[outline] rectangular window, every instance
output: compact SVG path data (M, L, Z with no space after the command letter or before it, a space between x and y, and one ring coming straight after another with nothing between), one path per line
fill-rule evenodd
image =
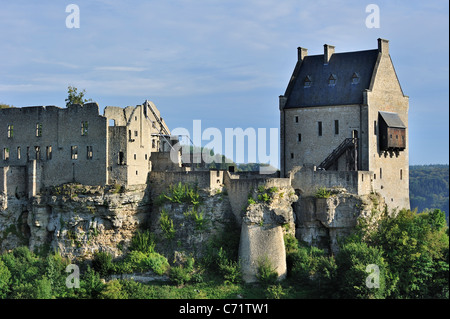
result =
M93 156L93 147L91 146L87 146L87 158L88 160L92 160Z
M9 148L4 148L3 151L3 158L5 161L9 160Z
M322 136L322 123L320 120L318 123L318 136Z
M379 176L381 176L378 178L382 179L382 168L380 168Z
M299 132L298 137L298 142L301 142L301 135Z
M39 146L35 146L35 158L36 160L40 160L41 159L40 148Z
M13 136L13 125L8 125L8 129L7 136L8 138L12 138Z
M295 122L298 123L299 119L299 117L297 116L295 116Z
M335 120L335 134L338 135L339 133L339 121L337 120Z
M294 153L291 153L291 159L295 158L294 157Z
M17 159L20 160L21 156L21 148L19 147L17 147Z
M404 179L403 178L403 173L401 168L400 170L400 180Z
M81 124L81 135L83 136L87 136L88 134L88 122L86 121L82 121Z
M42 135L42 123L36 123L36 137L41 137Z
M138 135L138 131L134 131L134 136L137 137Z
M156 146L156 142L155 139L152 139L152 148L153 150Z
M52 146L47 146L46 149L46 158L47 160L51 160L52 158Z
M134 160L138 159L137 158L136 154L134 154Z
M77 160L78 156L78 147L76 146L71 146L71 159L73 160Z
M149 159L148 158L148 154L145 154L145 160Z

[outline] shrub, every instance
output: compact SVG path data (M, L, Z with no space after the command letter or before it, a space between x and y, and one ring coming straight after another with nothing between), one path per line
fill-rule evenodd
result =
M223 277L226 283L237 283L241 282L242 278L241 267L240 263L229 259L225 251L222 247L219 250L217 258L217 264L219 272Z
M0 299L5 299L9 291L9 285L11 281L11 274L9 270L2 260L0 260Z
M168 213L164 210L162 210L161 213L160 222L160 226L166 239L173 239L175 235L175 231L173 223L173 220L169 217Z
M329 198L331 195L331 191L324 187L319 187L321 188L318 188L315 194L315 197L318 198Z
M266 292L265 294L267 299L281 299L285 294L284 290L283 292L283 287L279 284L277 285L271 285L267 287Z
M171 267L169 273L169 277L171 281L179 286L184 284L190 281L191 279L191 273L188 269L181 265L179 265L175 267Z
M345 244L341 247L339 252L336 257L337 271L337 276L339 283L340 298L374 299L385 298L385 279L386 265L382 256L382 250L376 247L371 247L363 242L359 243L353 243ZM370 273L375 266L379 273ZM372 278L375 280L371 283Z
M192 209L187 212L184 213L185 216L190 218L194 221L195 225L195 229L200 231L205 229L207 221L204 216L204 211L198 212L196 207L194 206Z
M258 259L257 274L256 276L262 283L271 285L275 283L276 282L278 278L278 274L267 256L265 256Z
M108 282L105 287L99 295L100 299L127 299L128 297L127 293L122 289L122 285L120 281L116 279L113 280Z
M112 261L112 257L109 253L105 252L99 252L95 253L94 258L92 262L92 266L94 270L98 272L101 277L105 277L109 275L113 268Z
M143 232L138 230L131 240L130 249L131 250L139 251L145 253L150 253L154 252L155 246L156 245L155 240L154 234L150 233L148 229Z
M163 256L158 253L154 252L148 255L144 260L145 265L158 275L162 275L166 273L169 270L170 266L167 259Z
M162 204L163 202L167 200L173 203L189 203L195 206L200 205L200 195L196 186L192 187L187 184L183 185L180 181L177 185L173 185L169 186L169 190L168 194L162 194L158 199L158 204Z

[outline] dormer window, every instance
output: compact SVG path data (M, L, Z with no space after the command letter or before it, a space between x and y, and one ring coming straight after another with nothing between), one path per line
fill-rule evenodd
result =
M360 78L358 73L354 72L351 79L352 79L352 84L356 84L359 83Z
M304 80L304 87L310 87L312 82L311 79L312 78L308 75L307 75Z
M335 76L337 75L331 74L329 78L328 79L328 85L333 86L336 84L337 77Z

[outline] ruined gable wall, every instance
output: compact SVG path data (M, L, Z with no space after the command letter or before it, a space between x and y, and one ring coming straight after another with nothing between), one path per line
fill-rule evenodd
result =
M106 119L98 114L98 104L90 103L83 106L75 105L62 109L55 106L39 107L31 107L4 109L0 111L1 122L5 123L0 134L0 147L10 149L9 161L1 160L0 166L12 165L17 166L25 166L28 160L33 160L37 158L42 166L42 176L41 181L43 186L51 186L74 181L88 185L104 185L106 181ZM71 146L77 146L77 160L71 158ZM81 130L82 122L88 122L87 134L82 135ZM8 138L7 131L8 125L13 125L13 136ZM92 159L87 158L87 146L92 147L93 155ZM51 149L51 156L47 157L47 151ZM39 146L39 153L34 149Z

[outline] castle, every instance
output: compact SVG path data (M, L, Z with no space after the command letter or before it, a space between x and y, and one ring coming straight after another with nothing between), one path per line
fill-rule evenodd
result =
M408 97L403 94L389 54L388 40L378 39L378 48L374 50L340 53L335 53L333 45L324 45L324 55L307 56L307 49L298 48L298 60L284 95L279 97L280 121L281 166L279 172L271 175L203 168L197 169L192 165L195 154L183 154L176 147L178 137L173 136L155 105L148 101L136 106L123 108L107 106L100 116L98 104L71 105L66 108L43 106L0 109L0 212L8 209L8 201L25 198L27 202L15 205L20 212L6 220L27 219L28 227L42 227L42 222L31 221L29 211L45 221L46 226L52 219L57 225L63 204L33 202L44 189L68 183L107 187L120 184L124 189L149 188L154 199L172 184L191 183L213 192L227 190L230 211L241 228L240 256L242 260L245 281L252 281L256 270L255 261L268 252L280 275L285 275L286 269L283 238L285 224L298 239L314 244L321 244L331 252L336 251L338 237L347 234L355 225L358 217L371 209L367 199L377 193L389 208L409 208L408 147ZM278 190L275 201L250 205L249 197L256 197L260 188ZM36 243L64 235L64 223L56 233L53 226L42 232ZM317 188L338 190L336 197L329 199L316 198ZM102 202L89 206L104 209ZM0 224L0 232L7 228ZM90 229L90 220L85 228Z
M409 198L408 123L408 113L409 99L403 93L390 56L388 40L378 38L378 48L374 50L340 53L336 53L333 46L324 44L324 55L308 56L305 48L298 47L298 60L284 95L280 96L281 174L285 175L296 166L314 164L318 169L334 171L359 172L360 182L364 182L363 178L370 178L372 190L381 194L390 207L409 208Z

